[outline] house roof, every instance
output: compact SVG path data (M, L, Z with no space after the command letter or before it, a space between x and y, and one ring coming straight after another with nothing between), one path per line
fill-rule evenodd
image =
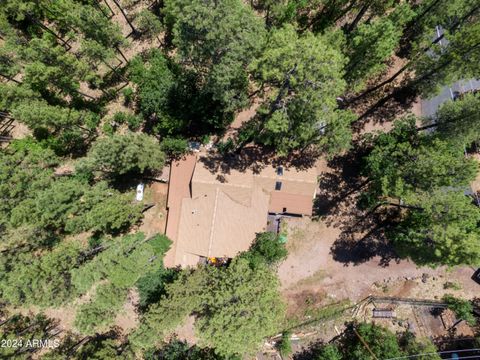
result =
M193 182L197 182L217 184L227 184L245 187L251 187L255 177L274 179L280 178L286 181L305 182L315 184L317 183L317 174L315 168L302 169L288 168L281 166L282 170L282 175L277 175L277 170L279 166L268 165L256 170L249 168L240 170L225 166L215 170L210 169L208 165L208 160L203 156L199 161L192 179Z
M195 265L188 264L189 254L207 257L233 257L238 253L248 249L257 232L264 231L266 226L269 196L260 187L256 186L253 193L251 206L247 206L234 200L219 187L199 197L183 200L176 250L175 263L186 265Z
M180 218L182 203L182 199L190 197L190 184L196 161L196 155L187 155L185 158L172 162L170 169L168 194L167 201L168 215L167 219L166 232L167 237L172 240L173 243L171 248L167 253L164 260L166 266L174 266L174 256Z
M209 169L206 161L201 161L206 158L200 158L200 159L193 175L192 182L197 183L204 183L218 185L233 186L246 187L251 188L253 184L253 171L249 169L242 171L231 168L222 168L218 170L213 170Z
M295 194L286 193L279 191L273 191L270 195L270 201L268 211L272 213L285 213L305 215L312 216L312 209L313 201L312 196Z
M247 250L258 232L265 231L267 224L268 212L281 213L285 207L289 213L311 215L313 198L317 184L315 169L304 170L284 169L281 175L277 173L277 167L267 166L257 172L250 169L242 170L223 168L219 170L211 170L208 165L208 159L204 158L199 161L192 155L179 162L174 162L171 169L168 200L167 236L174 241L174 247L167 255L166 266L180 265L185 266L197 264L198 256L209 257L234 257L239 252ZM282 189L275 192L275 183L282 181Z

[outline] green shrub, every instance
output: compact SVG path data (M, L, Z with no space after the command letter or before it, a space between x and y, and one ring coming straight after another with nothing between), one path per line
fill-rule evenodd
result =
M139 130L143 122L143 118L140 116L139 115L127 114L126 121L130 130L135 131Z
M473 307L472 303L468 300L457 298L449 294L443 296L443 300L447 305L449 309L453 311L458 319L464 320L470 325L475 325L476 320L473 314Z
M141 33L149 37L154 36L158 34L163 30L163 26L161 22L157 16L148 9L144 9L137 14L135 20L137 30Z
M188 149L188 143L186 139L176 138L167 138L163 139L160 146L161 150L169 156L172 157L178 157L186 153Z
M113 119L115 123L119 125L123 124L127 124L129 129L133 131L134 131L138 130L141 126L143 119L141 116L129 113L123 112L118 112L114 114Z
M458 282L454 282L448 281L444 283L443 287L444 289L461 290L462 288L462 287Z
M176 280L178 276L178 271L175 269L169 269L161 268L156 271L148 273L137 281L136 285L140 296L139 306L141 310L146 310L150 304L158 302L160 300L161 296L166 294L165 286L170 283Z
M284 243L281 242L276 234L272 232L266 232L262 233L258 233L254 241L249 250L241 255L244 258L248 259L252 268L256 268L261 263L265 263L269 265L273 265L277 264L286 258L288 254Z
M125 106L129 106L133 101L134 97L134 91L131 87L127 87L122 90L122 91L124 98L124 104Z
M286 331L282 333L282 335L281 339L277 345L277 349L282 357L288 357L292 352L292 346L290 338L291 337L291 333L290 331Z
M217 145L217 148L219 152L223 155L224 155L232 151L235 147L235 145L232 139L230 138L223 142L219 142Z
M107 135L113 135L115 131L114 127L107 121L103 126L103 132Z

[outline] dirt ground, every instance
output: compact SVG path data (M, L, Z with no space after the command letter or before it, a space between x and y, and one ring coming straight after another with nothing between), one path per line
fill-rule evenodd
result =
M295 313L305 307L305 302L312 301L330 303L345 299L349 299L354 303L370 295L396 296L418 298L439 299L446 293L452 293L465 298L472 298L480 293L480 286L471 279L474 269L465 266L453 269L419 267L407 260L400 261L393 255L382 237L376 238L376 233L368 227L375 222L359 215L355 205L355 197L358 191L347 186L325 197L326 188L320 189L320 201L327 203L319 206L322 215L318 219L300 218L290 218L286 220L288 232L288 244L289 256L279 267L278 272L281 282L283 294L288 304L289 313ZM332 182L338 181L338 169L331 169L324 160L318 162L319 177L327 178ZM457 283L460 290L444 289L445 282ZM427 280L422 282L422 276Z
M146 196L146 202L156 204L144 213L144 218L140 227L139 230L149 237L157 233L163 234L165 230L167 215L166 205L168 189L168 184L158 182L154 182L147 187L145 192Z
M130 289L127 296L127 300L125 303L121 312L117 314L115 321L115 325L121 329L126 334L137 327L139 323L139 315L137 311L139 300L139 295L137 289Z
M433 269L424 267L418 267L410 261L392 261L385 265L378 256L359 264L353 264L336 260L332 256L331 249L341 230L333 226L326 225L324 221L313 221L309 219L292 219L288 220L289 228L289 256L278 268L283 290L287 293L292 289L302 291L306 289L321 290L325 292L330 299L337 300L348 298L355 302L374 293L373 285L380 282L393 280L414 281L414 284L410 283L409 290L398 291L397 295L428 298L433 298L440 293L444 282L455 281L462 285L461 295L469 298L479 294L480 286L470 279L473 273L472 269L468 267L462 267L451 270L444 268ZM425 284L418 280L424 273L431 276ZM391 294L394 294L393 288L398 288L398 284L391 284L392 288Z

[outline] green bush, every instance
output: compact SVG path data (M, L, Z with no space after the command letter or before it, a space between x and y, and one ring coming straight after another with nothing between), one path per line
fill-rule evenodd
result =
M113 117L114 122L118 124L119 125L124 124L126 121L126 115L128 115L124 112L116 112Z
M118 125L125 124L127 124L129 129L133 131L135 131L139 129L143 121L143 119L141 116L129 113L123 112L118 112L114 114L113 118L114 122Z
M141 33L149 37L154 36L158 34L163 30L163 26L161 22L157 16L148 9L144 9L137 14L135 20L137 30Z
M141 310L146 310L150 304L155 303L159 301L162 295L166 295L166 291L165 286L170 283L176 280L178 276L178 271L175 269L166 269L162 267L156 271L148 273L137 281L136 285L140 296L139 306Z
M106 122L105 124L104 122L103 129L102 127L104 133L107 135L113 135L115 131L114 127L108 122Z
M178 157L184 154L188 151L188 143L186 139L176 138L167 138L163 139L160 145L161 150L169 156L172 157Z
M461 290L462 288L462 287L458 282L454 282L448 281L444 283L443 288L446 289Z
M443 300L447 305L449 309L453 311L458 319L464 320L470 325L475 326L476 320L473 314L473 307L472 303L468 300L457 298L449 294L443 296Z
M140 116L139 115L127 114L126 121L130 130L135 131L139 130L143 122L143 118Z
M223 142L219 142L217 145L217 148L220 154L224 155L232 151L235 147L235 145L232 139L230 138L227 139L227 140Z
M125 106L129 106L133 101L134 97L134 91L132 88L128 87L125 87L122 92L124 97L124 104Z
M286 331L282 333L282 335L281 339L277 345L277 349L282 357L288 357L292 352L292 346L290 338L291 337L291 333L290 331Z
M252 268L256 268L261 263L265 263L269 265L273 265L277 264L286 258L288 254L284 243L281 242L276 234L272 232L265 232L263 233L258 233L254 241L249 250L241 255L249 261Z

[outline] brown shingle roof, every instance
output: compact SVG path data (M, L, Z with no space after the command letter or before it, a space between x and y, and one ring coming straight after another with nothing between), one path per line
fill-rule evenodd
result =
M175 263L179 264L188 265L188 258L184 255L191 254L207 257L233 257L240 252L248 249L257 232L265 231L267 219L269 197L260 187L256 186L252 193L251 206L247 206L234 200L219 187L214 190L199 197L183 200L177 244Z
M169 261L165 260L167 267L172 262L176 265L195 265L199 257L234 257L238 252L247 250L258 232L265 231L268 212L282 213L285 207L288 213L307 215L312 214L312 202L317 184L315 169L304 170L284 169L282 175L277 174L277 167L267 166L257 173L249 169L242 171L231 169L213 171L207 168L206 162L196 160L192 155L181 162L172 165L168 203L169 211L167 227L167 235L175 242L175 248L167 254ZM274 191L277 180L283 183L280 191Z
M287 213L294 214L305 215L312 216L312 209L313 201L312 196L286 193L279 191L273 191L270 195L270 202L269 206L268 211L272 213Z
M168 238L172 240L173 243L171 248L165 257L164 261L166 266L174 266L174 256L182 204L182 199L190 197L190 185L191 179L196 163L196 155L188 155L183 159L172 162L170 170L168 195L167 200L167 205L168 213L167 217L166 234Z

